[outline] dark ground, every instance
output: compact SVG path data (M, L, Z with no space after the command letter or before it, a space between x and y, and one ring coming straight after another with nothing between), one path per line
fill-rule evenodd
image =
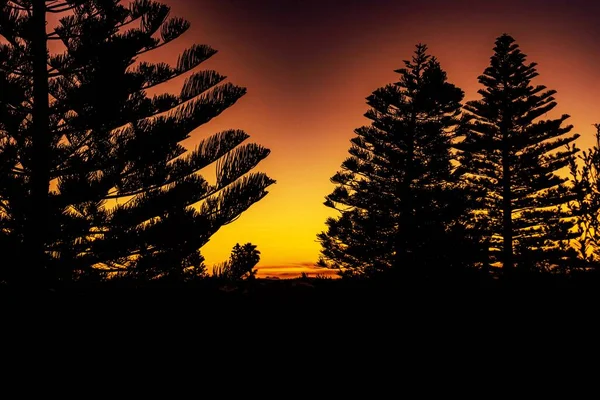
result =
M184 369L192 376L190 384L204 385L203 378L208 370L226 379L231 370L258 385L286 382L288 388L324 381L335 387L338 378L345 381L345 389L353 392L353 385L365 384L363 377L369 372L386 381L384 387L398 388L398 384L417 378L427 382L419 390L441 385L437 378L454 374L453 383L470 383L475 375L495 380L509 372L512 380L526 377L531 381L541 365L550 371L570 369L593 356L600 332L596 326L600 309L600 279L562 280L549 278L513 282L489 280L445 280L398 283L310 279L280 280L258 280L237 286L214 282L138 288L114 285L39 292L4 290L0 292L1 328L4 354L15 352L28 366L23 350L41 355L56 368L68 358L75 369L91 365L102 369L104 375L130 381L145 368L154 369L162 374L177 368ZM563 361L556 367L559 359L577 359L576 363ZM149 381L162 378L145 375ZM389 397L384 392L378 398Z
M37 312L85 318L92 315L130 318L134 317L179 318L194 318L198 321L269 316L268 320L302 321L308 324L350 318L356 320L374 318L382 321L430 315L440 318L462 317L472 319L508 316L531 318L550 316L556 318L590 312L600 313L600 277L589 276L566 279L552 276L516 279L512 281L476 278L460 279L412 280L401 283L388 280L376 281L359 281L305 278L278 280L262 279L234 284L208 280L194 283L137 286L129 284L105 284L98 286L83 285L42 291L1 289L0 294L1 304L5 312L17 311L23 307Z

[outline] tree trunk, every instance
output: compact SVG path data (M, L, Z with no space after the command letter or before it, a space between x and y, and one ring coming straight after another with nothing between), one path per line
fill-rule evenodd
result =
M502 156L503 178L503 228L502 232L503 236L503 269L504 273L509 273L513 267L513 236L512 215L511 186L510 155L510 145L506 123L502 130L503 143Z
M413 194L411 190L412 181L414 176L414 156L416 121L416 111L413 111L409 124L407 135L408 135L407 142L408 145L406 159L406 165L404 166L405 174L403 182L400 182L400 191L401 203L399 225L396 240L396 250L394 266L397 272L404 271L402 273L411 272L414 267L414 248L410 248L410 236L415 234L414 230L415 226L413 215Z
M47 285L48 274L45 250L48 220L49 180L49 162L50 138L48 130L49 126L49 115L47 54L46 9L45 0L33 0L32 31L33 75L33 109L32 116L33 120L32 153L30 177L30 196L28 218L26 222L24 244L30 263L26 267L30 269L27 274L34 284Z

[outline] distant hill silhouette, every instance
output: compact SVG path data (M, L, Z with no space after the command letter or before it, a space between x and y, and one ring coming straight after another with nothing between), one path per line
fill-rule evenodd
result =
M264 278L291 279L300 277L304 274L308 277L314 278L315 277L325 277L338 278L338 271L335 270L318 267L313 263L297 263L299 264L261 266L257 267L257 278Z

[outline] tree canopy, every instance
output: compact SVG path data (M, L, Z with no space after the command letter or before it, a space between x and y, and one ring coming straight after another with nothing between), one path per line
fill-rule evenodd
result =
M469 184L481 188L484 192L479 208L484 218L490 245L491 262L510 270L515 266L530 270L550 270L561 266L569 256L572 222L566 210L566 203L574 197L566 178L557 173L569 165L577 149L568 145L578 138L579 134L569 134L574 126L562 124L570 117L566 114L556 118L544 119L547 113L556 107L555 92L542 85L533 85L532 80L538 76L535 63L527 63L525 55L511 36L504 34L497 38L490 64L479 78L483 88L478 91L481 99L467 102L464 108L464 137L458 146L461 151L460 163Z
M327 196L325 205L340 212L340 216L326 220L328 230L317 235L322 246L320 266L336 268L349 275L370 275L392 268L406 272L410 270L430 271L452 265L457 259L449 254L458 252L457 243L465 243L465 236L457 236L458 228L468 210L465 192L460 187L453 162L452 146L463 96L463 91L447 81L447 77L436 58L428 55L426 45L418 44L411 60L405 62L405 67L396 71L400 76L399 81L376 90L366 99L370 108L365 115L372 123L355 130L356 136L351 140L350 155L342 164L342 169L330 179L336 186L333 192Z
M44 271L49 285L93 275L101 271L127 274L145 279L170 276L178 279L188 268L205 269L199 250L220 227L233 221L244 211L267 194L266 188L275 182L264 173L251 171L270 153L264 146L246 142L249 136L245 131L232 129L206 137L192 150L181 144L200 126L207 123L237 102L246 92L245 88L226 82L226 77L213 70L197 70L198 66L217 53L209 45L195 44L182 52L174 65L145 61L144 56L170 43L186 32L191 25L185 19L171 16L168 5L149 0L122 2L114 0L18 1L1 0L0 33L6 40L0 46L0 205L0 244L5 252L18 250L24 259L37 250L31 246L42 246L42 259L29 259L39 264L18 263L2 271L2 279L30 279ZM160 89L159 85L186 74L180 93L150 94ZM45 33L46 13L62 13L58 26ZM58 40L65 50L54 55L47 52L48 40ZM216 168L214 183L199 173L210 164Z

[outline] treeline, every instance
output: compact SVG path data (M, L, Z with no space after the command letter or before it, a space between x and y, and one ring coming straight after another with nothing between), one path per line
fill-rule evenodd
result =
M199 251L219 228L236 220L247 208L264 197L275 180L253 169L271 152L263 146L247 142L249 134L233 129L210 135L189 151L182 143L196 130L236 103L247 92L215 71L197 68L217 52L207 45L194 45L182 52L174 65L147 61L149 54L182 36L191 26L184 18L170 16L170 7L152 0L0 0L0 251L3 256L0 283L16 287L50 288L77 282L184 282L204 280L208 277L234 283L255 278L260 253L252 243L234 246L230 259L210 269ZM399 81L376 90L368 98L370 125L357 129L347 158L332 179L337 186L325 203L341 213L327 221L327 230L317 236L322 246L321 267L338 269L344 277L403 276L440 277L461 276L465 271L504 276L521 272L563 274L597 270L600 199L597 176L600 144L580 153L566 116L544 119L556 105L553 91L532 83L538 73L509 35L498 37L490 65L479 78L481 99L464 103L464 92L450 83L439 62L421 44L399 72ZM178 94L158 93L160 85L186 74ZM215 179L206 179L201 173L214 165ZM62 50L50 54L49 41L58 42ZM46 26L48 16L59 17L56 27Z
M600 126L596 135L596 146L582 153L575 143L580 134L571 133L573 126L566 123L570 115L548 118L547 114L556 107L555 92L537 83L536 63L530 63L511 36L504 34L497 38L489 64L478 79L482 87L478 92L479 99L463 103L464 92L449 81L438 60L429 54L425 45L419 44L411 60L398 70L399 81L376 90L366 100L370 107L365 115L372 123L355 130L348 157L331 180L337 185L324 204L340 212L338 216L327 220L327 230L317 235L322 247L319 265L337 269L346 277L400 276L450 278L473 272L498 278L551 274L564 276L597 271L599 266L598 235L600 204L598 173L600 165Z

